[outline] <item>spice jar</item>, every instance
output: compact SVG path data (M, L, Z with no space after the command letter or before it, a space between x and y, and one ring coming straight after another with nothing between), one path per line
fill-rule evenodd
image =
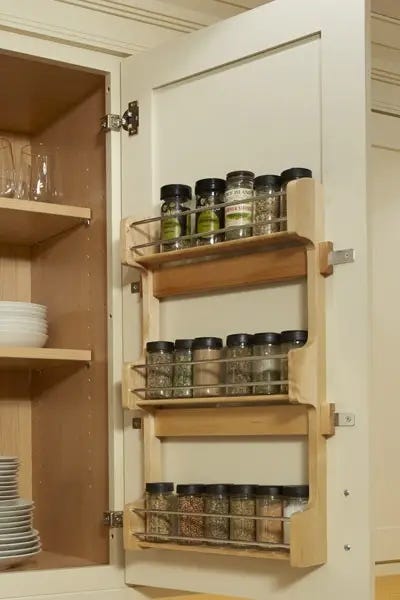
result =
M197 181L195 186L196 204L196 208L210 207L210 209L196 214L196 233L209 233L224 228L224 211L220 208L212 208L224 202L224 194L226 186L225 180L216 178L201 179ZM223 241L224 237L223 232L205 236L197 238L197 245L201 245L214 244Z
M161 248L162 251L178 250L190 246L190 240L186 240L174 239L191 234L191 220L188 214L189 208L186 204L192 197L192 190L190 186L179 184L169 184L161 187L160 194L160 198L163 203L161 209L161 217L168 217L161 220L161 239L163 242ZM169 243L165 240L171 240Z
M174 397L179 398L191 397L193 392L192 389L193 380L192 365L187 363L192 362L192 351L193 339L177 339L175 342L174 362L180 364L175 364L174 369L173 384L174 388L173 393Z
M283 486L282 490L283 502L283 516L287 518L291 517L295 512L303 512L306 508L308 504L309 494L309 485L292 485L290 486ZM283 530L283 540L285 544L290 544L290 522L285 520Z
M308 332L305 330L290 330L281 332L281 353L286 356L281 359L281 380L288 380L289 375L288 368L288 354L289 350L302 347L307 342ZM288 383L281 383L281 394L288 394L289 390L289 386Z
M254 183L254 187L256 199L254 209L254 224L253 235L261 235L274 233L280 230L279 222L274 220L279 218L280 214L280 200L281 176L270 174L272 175L262 175L255 178Z
M225 379L227 384L239 384L226 388L227 395L246 395L251 394L251 385L245 385L251 383L252 377L251 361L242 360L238 361L232 360L226 363L226 375ZM252 355L252 342L253 336L245 333L227 335L226 358L230 359L237 358L244 358Z
M178 508L178 512L189 513L184 515L179 515L178 520L178 536L186 538L204 538L204 516L197 516L189 514L191 513L204 513L204 485L200 484L181 484L177 486ZM189 544L199 542L193 542L189 540L179 540L179 543Z
M193 365L193 386L206 386L194 388L193 395L197 397L214 396L221 395L221 388L215 386L222 383L222 364L219 362L215 363L211 362L203 362L205 363ZM193 340L193 361L213 361L222 357L222 339L217 337L200 337Z
M287 197L286 199L287 186L290 181L296 180L302 178L312 178L312 171L307 168L294 167L284 170L281 174L281 182L282 186L281 189L282 193L280 203L280 218L287 218ZM280 221L280 231L287 231L287 221Z
M225 207L225 228L227 229L225 236L225 240L232 240L252 236L253 208L253 202L241 202L239 201L252 198L253 194L254 173L247 171L234 171L227 174L227 178L225 196L225 202L239 202L240 203Z
M145 505L147 510L162 511L176 511L176 497L173 492L175 485L171 482L153 482L146 484ZM172 536L176 535L176 516L168 514L146 513L146 533L155 536L147 539L155 541L163 541L163 536Z
M279 486L259 485L256 489L256 514L260 517L275 517L280 518L283 516L282 495L282 488ZM256 531L256 537L258 542L277 544L282 543L283 535L282 520L265 520L257 520Z
M280 393L280 384L271 382L279 382L281 377L281 362L279 358L273 358L281 353L280 343L280 334L273 332L256 333L253 337L253 356L266 356L265 360L263 359L253 361L253 381L266 383L260 383L254 386L254 394L272 395Z
M146 387L150 389L146 393L146 398L151 399L172 398L173 368L171 364L173 361L174 343L167 341L153 341L146 344L146 358L147 370Z
M255 516L255 485L240 484L242 485L234 485L230 486L230 515ZM230 518L230 539L243 542L254 542L256 538L256 528L255 519Z
M228 540L230 531L229 518L224 516L229 514L229 487L225 484L210 484L205 486L205 513L212 514L218 516L209 516L205 517L205 537L214 540Z

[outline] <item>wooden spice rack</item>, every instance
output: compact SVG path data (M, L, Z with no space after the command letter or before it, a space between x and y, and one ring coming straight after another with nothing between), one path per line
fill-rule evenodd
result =
M142 501L126 505L124 524L125 549L130 550L150 548L287 560L295 567L310 567L326 563L326 438L334 434L334 408L325 399L325 313L324 278L333 272L327 260L332 243L323 241L324 230L322 186L311 178L289 183L287 190L287 231L273 234L162 253L155 252L156 246L134 249L139 245L158 239L157 223L136 224L133 218L124 219L121 230L123 264L139 269L141 275L143 350L147 341L159 338L159 300L168 297L214 292L218 290L239 289L302 278L307 278L308 342L304 347L289 352L289 376L288 395L147 400L132 390L145 387L145 372L134 367L145 362L144 350L139 362L125 364L122 384L124 408L140 410L143 417L144 473L146 481L162 480L161 465L162 439L174 437L307 435L310 496L307 510L291 517L291 550L250 550L227 547L216 548L205 545L186 546L176 543L157 543L140 540L134 533L143 531L144 519L133 510L143 506Z

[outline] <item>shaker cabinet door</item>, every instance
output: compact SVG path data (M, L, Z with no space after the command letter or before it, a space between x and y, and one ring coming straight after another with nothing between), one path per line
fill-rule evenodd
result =
M357 413L357 427L339 432L328 452L328 565L302 575L285 565L254 559L141 549L127 554L126 581L130 584L248 597L304 600L318 596L317 586L323 590L324 599L371 597L369 511L366 499L369 477L367 399L368 395L368 330L366 240L366 18L364 0L353 0L346 5L345 19L334 0L276 0L126 61L122 64L122 112L132 100L139 103L139 123L136 135L122 135L122 214L138 219L160 215L159 187L171 183L189 184L206 177L225 177L226 172L245 168L258 174L278 173L291 166L307 166L324 185L326 213L325 239L333 241L336 248L357 248L357 262L337 267L327 286L326 319L327 381L326 398L346 412ZM270 331L272 326L288 329L307 327L307 316L303 310L304 288L299 283L246 292L233 292L198 298L175 298L161 302L160 321L150 323L150 339L172 339L205 335L220 335L242 331ZM301 482L308 469L299 439L290 442L275 439L269 451L256 439L246 445L227 440L220 443L182 439L164 443L163 479L177 482L254 481L254 469L265 469L265 479L291 483ZM128 504L143 494L142 432L131 428L133 413L125 413L125 499ZM124 362L137 360L141 352L140 294L130 294L136 271L127 269L124 278ZM347 501L342 490L351 486L353 500ZM346 544L352 545L352 552L343 551Z

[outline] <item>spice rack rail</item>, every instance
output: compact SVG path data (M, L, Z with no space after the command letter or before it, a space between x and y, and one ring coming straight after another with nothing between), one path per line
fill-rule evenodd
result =
M142 355L138 362L124 364L122 386L124 407L133 410L142 417L144 473L144 481L162 481L161 458L162 440L170 437L303 435L308 439L308 479L310 494L307 510L291 517L291 542L289 549L247 549L228 547L217 548L205 545L183 545L171 540L160 543L149 541L143 532L143 518L137 512L143 505L142 501L126 505L124 524L125 549L142 550L149 548L286 560L294 567L309 567L323 564L326 560L326 438L334 434L333 405L327 404L325 396L325 312L324 279L333 272L327 261L332 244L323 240L324 228L322 186L311 178L289 183L287 190L287 231L268 235L161 253L153 251L155 246L147 244L157 239L158 234L154 218L149 223L129 218L122 221L121 238L122 263L139 270L141 277L142 311ZM145 398L144 349L147 341L159 339L159 299L231 289L246 289L257 285L294 280L302 277L307 279L308 341L304 347L288 352L288 394L236 396L155 400Z

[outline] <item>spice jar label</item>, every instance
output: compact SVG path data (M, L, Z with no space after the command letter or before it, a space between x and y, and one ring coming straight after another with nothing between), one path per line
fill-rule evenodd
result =
M183 214L179 216L177 213L183 210L174 202L169 202L163 204L162 211L162 216L171 215L171 217L162 221L162 239L167 240L176 238L186 234L188 230L188 216Z
M219 218L215 211L209 210L210 211L205 211L199 215L198 219L197 228L197 233L208 233L219 229Z
M251 202L240 204L236 204L232 206L225 206L225 223L226 227L233 226L249 225L252 221L252 213L253 207ZM252 190L244 188L233 188L225 192L225 202L235 202L244 199L252 198Z

